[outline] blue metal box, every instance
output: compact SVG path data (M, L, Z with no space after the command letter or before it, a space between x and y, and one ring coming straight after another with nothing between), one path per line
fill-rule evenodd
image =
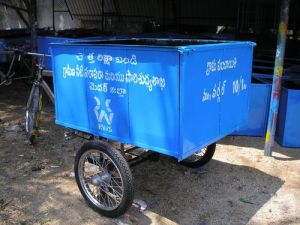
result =
M260 82L258 80L251 83L250 101L249 106L249 120L247 125L243 127L238 129L237 131L232 134L234 135L258 136L265 136L267 124L269 108L270 101L271 87L271 83Z
M276 141L281 145L285 147L300 147L300 116L299 118L300 112L300 89L292 89L284 87L282 89L279 109L278 120L278 124L276 132Z
M87 43L52 44L55 97L56 123L64 126L125 143L131 144L175 157L181 160L189 156L203 147L214 142L231 133L239 127L244 126L248 122L249 95L251 76L252 58L254 42L220 42L200 40L194 40L132 39L105 42Z

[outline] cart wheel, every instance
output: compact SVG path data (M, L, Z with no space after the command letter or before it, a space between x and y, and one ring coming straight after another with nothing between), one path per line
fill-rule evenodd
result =
M76 181L81 193L87 202L89 206L104 216L113 217L117 217L123 214L132 205L134 193L133 192L133 178L128 164L123 156L113 147L109 144L101 141L102 142L88 142L83 145L76 155L74 168Z
M180 164L191 168L197 168L202 166L208 163L212 158L215 152L216 147L216 143L214 143L202 149L199 152L192 155L186 159L180 162Z

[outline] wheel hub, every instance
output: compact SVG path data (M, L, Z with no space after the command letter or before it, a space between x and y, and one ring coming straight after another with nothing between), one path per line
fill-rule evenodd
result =
M91 182L92 184L96 186L104 185L102 184L104 183L109 183L111 180L111 175L107 172L103 172L105 171L101 172L93 176L92 175Z

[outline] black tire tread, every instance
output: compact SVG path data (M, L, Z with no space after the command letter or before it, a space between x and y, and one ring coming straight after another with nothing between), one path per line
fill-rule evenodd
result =
M198 160L193 162L187 161L184 160L179 163L182 165L191 168L197 168L203 166L209 162L212 158L215 152L216 147L216 143L214 143L212 144L207 146L207 151L203 157L204 158L202 158Z
M33 126L28 129L28 133L25 129L27 139L31 145L32 144L33 144L36 137L37 135L38 137L38 132L41 114L42 106L42 94L39 86L33 86L34 89L32 94L28 100L26 111L27 112L32 114L33 121L30 122L32 123L28 125ZM38 95L38 109L35 109L35 99ZM26 120L25 122L26 124L29 123L27 116L25 119Z

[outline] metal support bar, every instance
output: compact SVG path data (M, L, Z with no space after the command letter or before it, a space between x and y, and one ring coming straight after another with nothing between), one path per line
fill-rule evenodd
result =
M124 17L133 18L142 18L147 19L156 18L152 15L131 15L127 14L115 15L114 13L110 13L108 12L103 14L105 15L103 16L117 17L126 18ZM71 15L74 15L72 16L85 17L102 17L102 14L87 14L75 13ZM54 12L68 12L66 11L62 11L57 10L57 11Z
M142 162L143 162L150 159L150 157L155 153L151 151L148 151L134 158L127 161L130 167L133 167L141 163Z
M23 57L23 55L29 54L26 52L24 52L17 50L14 51L0 51L0 55L2 54L11 55L12 57L12 59L7 72L4 75L4 73L0 71L0 86L4 84L7 85L11 84L12 81L15 80L23 79L32 77L32 75L28 76L24 76L20 77L19 76L14 70L16 63L16 61L20 61L28 70L31 75L32 73L30 66L26 63L26 61ZM17 76L19 77L16 77Z
M281 8L279 25L278 30L277 50L276 51L274 70L273 75L273 79L271 95L270 106L269 112L267 129L265 142L264 155L267 156L272 156L272 145L273 145L276 128L277 119L279 104L281 87L281 83L283 71L284 58L287 33L288 25L288 20L290 0L283 0Z
M133 151L137 149L141 149L139 148L141 147L135 146L134 147L124 150L125 153L128 153Z
M55 32L55 0L52 0L52 21L53 29Z
M70 10L69 6L67 2L67 0L64 1L67 8L67 12L68 11L71 18L73 21L73 16Z
M42 72L42 76L45 77L53 77L52 71L50 70L43 70Z
M20 10L15 9L16 12L26 26L27 28L28 30L30 26L29 23L25 18Z
M120 14L121 16L121 9L119 3L119 1L117 0L113 0L113 3L115 7L116 12L116 16L117 14L119 21L121 19Z
M30 20L30 24L31 42L31 50L32 52L36 52L37 48L37 42L36 44L37 36L37 4L36 0L30 0L29 16ZM36 57L32 57L32 60L31 69L34 73L35 70L36 62Z
M26 9L24 8L19 7L11 5L6 3L0 2L0 5L2 5L9 8L16 10L22 11L26 12Z
M24 3L26 7L27 12L29 10L30 6L29 0L23 0Z
M37 30L37 17L36 0L31 0L31 2L29 12L30 23L31 33L31 50L32 52L36 52L36 48Z
M240 14L241 0L238 0L237 3L237 13L236 22L235 33L238 34L239 33L240 19Z
M65 12L69 13L69 11L67 10L55 10L54 13L60 13L58 12L67 13ZM76 14L71 14L74 15Z
M297 21L298 17L298 14L297 14L299 6L299 1L295 1L294 10L294 16L293 31L293 38L295 42L298 40L298 27L299 25L298 26L299 21L297 24L298 19ZM300 17L299 18L300 20Z
M181 5L178 6L177 3L179 4L180 3L179 0L172 0L172 9L175 23L177 31L179 31L179 9Z
M163 3L162 12L162 18L163 30L165 33L166 29L166 3L167 5L166 0L163 0L162 5Z
M10 81L15 74L14 72L12 73L11 73L14 66L15 61L17 56L15 55L17 54L14 54L11 62L9 66L8 70L6 74L1 73L3 72L0 73L1 76L0 79L1 77L0 82L0 87L3 84L7 83L9 84L12 82Z
M104 10L105 4L104 0L102 0L102 8L101 6L102 10L102 32L104 32L104 18L105 14L104 16Z
M55 104L55 102L54 95L51 89L48 85L45 80L44 81L43 79L41 83L44 90L53 104Z

